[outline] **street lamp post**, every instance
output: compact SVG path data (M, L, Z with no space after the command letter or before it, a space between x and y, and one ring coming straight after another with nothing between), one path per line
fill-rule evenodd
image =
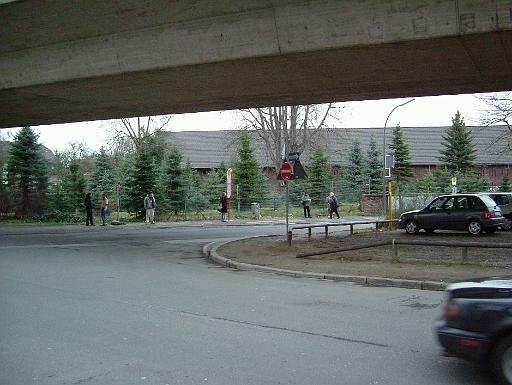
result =
M407 101L396 106L391 110L386 119L383 131L383 186L383 194L384 204L385 214L387 218L387 212L385 199L386 197L386 185L385 181L386 169L386 130L388 121L393 112L400 107L401 107L415 100L414 98Z

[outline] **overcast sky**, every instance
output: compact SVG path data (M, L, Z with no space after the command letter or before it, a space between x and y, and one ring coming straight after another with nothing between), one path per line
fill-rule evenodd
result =
M394 127L398 122L402 127L437 126L450 126L452 118L458 109L465 119L467 125L478 125L481 114L486 105L473 95L451 95L449 96L422 97L394 111L388 122L388 127ZM109 126L109 121L94 121L88 122L32 127L40 134L40 142L50 149L62 151L67 148L70 142L83 142L92 150L97 151L105 143ZM373 127L383 127L388 115L394 107L408 100L408 98L341 103L340 106L346 106L339 113L340 127L352 127L356 128ZM170 124L171 131L191 131L237 129L240 125L238 115L235 111L223 111L174 115ZM0 135L3 139L12 140L12 136L18 129L0 130Z

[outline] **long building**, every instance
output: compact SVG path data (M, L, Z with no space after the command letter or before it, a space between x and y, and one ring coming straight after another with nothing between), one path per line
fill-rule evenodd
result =
M222 162L229 166L236 159L240 132L231 130L222 131L196 131L170 132L166 133L166 138L180 147L184 154L185 159L189 159L193 167L204 172L217 167ZM468 126L472 130L474 143L476 148L476 160L477 170L488 177L493 185L499 185L503 176L507 175L512 178L512 133L507 126L492 126L488 127ZM326 150L331 162L333 175L338 176L343 173L343 169L349 162L349 152L354 140L359 140L364 152L373 136L381 153L383 145L383 128L333 128L324 132L319 140ZM404 137L411 150L411 162L418 177L440 165L439 156L443 146L445 133L449 127L403 127ZM271 170L275 167L267 153L263 142L256 133L252 131L252 144L259 162L264 169ZM306 167L310 162L311 148L304 151L301 155L301 161ZM390 143L392 139L392 127L386 130L386 143Z

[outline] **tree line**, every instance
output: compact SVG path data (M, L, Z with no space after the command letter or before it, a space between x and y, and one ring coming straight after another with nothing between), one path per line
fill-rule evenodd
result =
M122 120L115 136L116 141L108 150L103 148L96 154L92 154L82 145L73 143L67 151L57 153L53 162L47 161L38 142L38 137L30 127L23 127L15 137L6 159L0 158L0 214L17 217L42 216L50 220L79 218L82 211L85 192L90 191L97 205L103 192L108 194L115 210L119 199L122 211L137 217L143 217L143 198L148 191L154 191L157 198L160 216L186 217L191 213L199 214L216 207L221 194L226 188L226 164L222 163L205 175L199 175L178 147L159 138L159 130L170 120L162 116L158 122L158 130L150 130L151 119ZM443 148L438 157L442 165L414 180L410 151L399 124L394 129L389 151L395 157L395 166L392 172L393 189L399 193L443 193L451 191L451 177L457 177L459 188L465 191L485 191L490 181L474 172L476 155L471 131L465 125L463 117L457 112L443 138ZM384 188L382 155L373 136L365 152L358 140L352 142L348 156L348 165L341 170L341 175L335 175L324 147L318 142L312 152L310 164L306 166L308 179L292 181L290 191L293 200L299 202L302 192L309 191L315 205L323 205L328 192L335 191L343 201L356 202L362 193L381 194ZM251 133L260 137L266 143L271 143L270 132L277 137L278 143L287 143L284 148L295 149L299 138L305 139L307 135L297 128L300 109L257 111L256 117L260 117L261 131L265 125L265 136L257 129L240 132L238 151L230 162L234 172L234 184L237 188L234 207L248 207L253 201L276 207L282 204L282 189L270 188L269 174L265 175L257 160L251 144ZM313 110L306 110L303 114L302 130L306 130ZM320 115L320 123L315 123L315 132L323 125L330 107ZM510 180L505 176L500 189L510 191ZM275 144L270 149L278 170L277 150ZM286 114L291 114L293 124L286 121ZM283 136L290 129L294 135ZM127 135L120 135L123 126ZM301 141L300 148L307 144Z
M85 193L90 191L98 209L101 196L104 192L110 197L111 209L117 210L118 200L122 210L137 218L144 218L143 198L151 190L156 194L160 217L185 216L191 213L199 214L209 209L216 208L222 192L226 190L226 175L227 167L223 162L203 177L196 171L177 146L167 143L156 135L147 136L125 153L102 149L96 154L89 154L82 145L74 145L62 153L57 153L53 162L49 162L43 155L42 147L38 142L38 135L29 127L23 127L15 136L6 160L0 163L0 196L1 200L0 211L4 216L52 220L82 220ZM235 177L234 182L243 188L245 192L242 204L262 200L267 191L266 180L254 154L249 133L241 132L238 156L231 162Z

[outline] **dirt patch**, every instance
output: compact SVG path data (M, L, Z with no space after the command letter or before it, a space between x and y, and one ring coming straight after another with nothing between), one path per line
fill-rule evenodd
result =
M393 262L392 239L431 241L466 242L512 243L512 232L501 232L474 237L464 233L437 232L433 234L421 233L412 237L401 231L371 231L357 233L353 235L338 235L324 239L319 236L310 240L305 237L294 238L292 246L288 247L284 236L274 237L261 237L237 241L224 245L217 250L219 254L235 261L292 270L345 275L372 276L407 279L452 282L476 277L512 274L512 249L502 249L469 248L466 262L462 263L461 249L457 247L415 246L399 245L400 262ZM304 258L296 258L296 254L329 249L381 242L386 240L390 245Z

